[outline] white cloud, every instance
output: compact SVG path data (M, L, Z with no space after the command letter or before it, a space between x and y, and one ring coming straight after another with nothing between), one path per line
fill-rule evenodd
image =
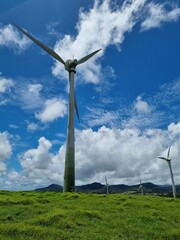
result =
M10 92L11 88L15 85L14 84L13 80L4 78L0 76L0 93L3 93Z
M173 167L177 180L180 181L179 177L177 178L180 170L178 166L178 162L180 151L179 144L179 139L174 139L168 130L152 129L141 131L137 128L117 129L102 127L97 131L93 131L89 129L77 132L76 137L76 168L77 170L76 175L79 183L94 181L102 181L104 178L104 172L108 175L112 183L128 183L132 184L137 181L138 182L140 175L148 181L159 183L170 182L169 171L163 163L156 158L159 156L167 152L169 145L172 145ZM178 122L177 126L179 126Z
M103 172L108 172L109 177L111 177L111 181L127 183L127 179L135 178L139 177L141 173L150 168L154 168L157 163L153 162L156 156L156 154L162 150L162 144L160 140L158 145L154 138L153 141L144 133L137 129L113 129L102 127L96 132L89 129L79 133L76 138L77 172L77 176L78 180L82 181L83 179L87 181L97 178L97 180L101 181L98 176L98 174L103 175Z
M163 22L169 22L178 20L180 13L180 9L175 4L173 5L170 1L166 1L166 3L158 4L153 2L147 3L147 0L126 0L121 3L113 3L109 0L99 1L100 0L95 0L92 8L86 11L84 9L80 9L79 16L79 20L76 26L77 33L76 36L66 35L59 41L56 42L54 49L64 60L71 59L74 57L78 59L97 49L102 48L102 51L101 51L86 63L78 66L77 77L80 81L84 82L99 83L105 77L105 73L101 68L101 64L96 61L102 57L108 46L113 45L120 49L125 37L125 33L132 31L133 27L138 23L141 22L141 27L144 31L152 28L161 26ZM12 45L24 49L29 41L27 37L20 38L18 31L13 29L14 28L10 25L1 28L0 33L0 41L2 45L10 46ZM52 68L53 75L62 79L67 79L68 75L64 68L57 60ZM60 23L54 23L47 26L51 34L60 35L53 29Z
M57 30L60 24L60 22L52 22L48 23L46 27L47 29L48 34L53 36L60 37L60 34L58 30Z
M27 129L29 132L33 132L39 129L39 128L38 124L36 124L32 122L27 122Z
M180 120L179 110L180 94L180 79L178 79L173 81L172 81L161 86L159 91L153 96L151 98L151 104L156 111L156 113L159 112L159 119L157 119L157 124L158 122L166 125L170 123L171 122L175 122ZM153 120L154 118L154 112L151 117Z
M168 166L164 162L157 158L159 156L166 156L169 146L171 146L171 151L170 156L173 160L172 165L176 184L180 182L180 170L179 166L180 144L180 138L176 137L179 133L179 127L180 123L172 123L165 130L157 129L146 129L143 131L137 128L126 128L122 129L118 128L108 128L104 126L95 131L91 129L81 130L76 130L76 185L84 184L96 181L104 183L104 176L107 175L110 184L124 183L125 184L138 184L140 176L143 182L149 181L158 184L166 184L171 182ZM20 163L23 170L19 173L13 170L13 174L9 174L8 180L11 187L16 183L16 188L23 189L29 189L29 185L32 189L40 186L45 186L51 183L58 183L63 185L64 162L65 154L65 144L60 149L58 153L51 153L52 143L44 137L41 137L37 148L27 150L27 151L20 156Z
M174 137L180 137L180 122L176 124L174 122L172 123L168 126L168 130L173 136Z
M58 118L60 117L64 117L66 115L67 109L67 104L65 100L56 98L51 99L47 100L46 100L44 104L44 108L41 113L36 114L36 118L43 122L44 123L53 121Z
M123 6L116 6L115 10L111 10L111 4L109 0L106 0L102 2L95 0L93 8L86 12L81 9L79 16L79 21L76 26L77 32L77 36L73 37L69 35L65 35L63 39L57 42L54 48L55 51L65 60L72 58L73 54L78 59L102 47L102 50L90 60L82 65L78 66L78 72L82 78L84 82L88 82L97 83L100 81L101 71L101 65L97 64L96 60L102 56L106 49L110 45L115 45L119 47L122 42L123 42L125 33L131 31L133 27L136 22L135 20L138 13L141 9L145 3L145 0L124 1ZM68 74L64 71L64 67L60 64L56 62L52 69L52 73L56 76L63 78L67 78Z
M121 126L123 128L131 128L136 127L142 129L144 129L150 126L154 126L155 125L159 122L162 117L160 113L156 111L155 107L154 106L147 103L148 102L144 100L143 101L141 96L137 96L137 97L133 103L128 105L120 101L123 99L116 99L116 102L113 103L112 99L107 98L107 102L103 100L103 104L101 105L95 105L95 107L90 107L92 108L87 107L88 113L84 116L83 120L86 121L87 125L90 127L101 126L103 125L111 127L117 127ZM110 105L110 111L109 109L108 111L109 107ZM108 108L107 104L109 104Z
M171 108L172 108L175 103L179 103L178 104L179 107L180 95L180 79L177 79L177 80L169 82L170 83L165 84L160 87L160 91L155 97L155 101L158 101L158 104L167 105Z
M38 122L39 123L31 122L27 120L26 122L27 126L27 131L32 133L40 130L43 130L48 127L46 125L43 125L43 126Z
M13 80L11 79L0 76L0 106L2 106L7 105L7 104L10 100L9 96L7 97L6 98L6 94L10 94L12 91L13 87L15 84Z
M30 44L30 41L26 38L28 37L23 36L21 37L18 31L14 29L14 28L11 24L4 26L0 25L0 46L2 46L12 48L17 51L22 51L27 48Z
M0 102L0 106L6 105L8 102L8 101L9 100L5 99L1 101Z
M180 8L178 7L173 7L173 5L171 10L167 10L166 8L166 4L168 3L161 4L157 4L152 2L147 5L147 12L148 16L146 18L141 24L142 31L143 30L148 30L152 28L156 28L161 26L164 23L168 22L172 22L177 21L180 17Z
M134 106L136 110L138 113L143 113L141 114L145 113L143 114L149 113L151 109L149 105L146 101L143 101L141 96L138 96L136 99L135 106Z
M91 127L106 125L110 126L114 126L117 122L119 118L119 116L118 111L108 111L104 109L95 107L97 108L87 108L89 113L84 117L84 120L87 121L88 126Z
M39 147L38 145L37 149L31 149L25 152L22 157L21 162L21 164L24 170L27 169L30 171L32 171L35 169L47 169L49 165L51 162L51 153L50 155L49 150L52 146L52 145L45 137L41 137L38 141L39 143Z
M0 161L0 175L4 172L6 171L6 164L5 163Z
M53 182L61 184L63 183L63 177L64 167L63 169L64 163L64 153L63 146L61 149L58 153L54 154L50 152L52 147L52 143L44 137L41 137L38 141L38 147L33 149L30 149L23 153L20 157L20 162L22 169L23 170L19 173L13 170L14 174L10 174L12 179L8 179L12 181L12 186L15 181L16 183L16 188L22 189L22 185L25 189L30 189L35 188L41 186L45 186Z
M9 128L14 129L18 129L20 127L14 124L10 124L9 127Z
M120 126L123 128L131 128L136 127L140 129L143 129L151 127L158 127L163 125L167 125L171 122L175 121L179 121L179 114L180 88L180 80L178 79L161 86L158 91L154 95L150 96L137 96L133 103L129 103L129 105L121 99L117 99L114 105L112 101L109 106L108 100L106 104L100 105L96 105L95 107L87 108L88 112L84 118L87 124L91 127L104 125L112 127L116 126L116 127ZM108 109L110 105L110 111Z
M0 172L6 170L6 166L4 162L4 161L9 159L11 157L12 153L12 148L9 140L9 136L7 132L0 132Z
M21 176L20 175L19 173L14 170L11 170L9 174L8 172L8 178L9 180L15 182L13 181L19 180Z
M41 93L42 88L43 88L41 84L28 84L26 85L18 86L17 91L17 96L16 96L20 102L22 109L32 110L40 108L43 104L43 100L40 93Z
M77 36L66 35L59 41L55 44L54 50L65 60L72 58L73 54L78 59L97 49L102 48L102 50L90 60L88 62L78 66L77 76L81 76L78 79L84 82L98 83L105 77L102 72L101 65L97 60L101 58L108 46L113 45L120 49L125 37L125 33L132 31L133 27L138 23L141 22L141 30L147 30L159 27L165 22L177 21L180 16L180 9L169 2L161 4L152 3L147 3L147 0L130 0L132 1L125 0L122 5L114 4L112 9L112 2L108 0L101 1L95 0L93 8L88 11L81 9L79 15L79 20L76 27L77 31ZM52 72L55 76L63 79L67 79L68 74L64 71L64 67L58 62L56 62L52 68ZM166 4L170 7L166 9Z

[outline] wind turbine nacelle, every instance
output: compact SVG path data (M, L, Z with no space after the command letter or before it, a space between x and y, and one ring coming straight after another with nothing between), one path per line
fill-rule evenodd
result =
M65 63L65 68L68 72L72 71L76 72L76 70L75 69L78 63L77 59L73 60L67 60Z

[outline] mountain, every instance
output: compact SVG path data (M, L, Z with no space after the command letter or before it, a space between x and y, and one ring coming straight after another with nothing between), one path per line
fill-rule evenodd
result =
M80 186L76 186L76 191L79 192L97 192L101 190L106 186L104 185L103 185L100 183L95 182L90 184Z
M63 191L63 187L57 184L52 184L48 186L47 187L35 189L35 191L42 192L47 192L45 191L49 192L47 191L52 192L62 192Z
M163 185L159 186L149 182L142 184L144 194L159 195L168 196L172 196L172 190L171 186ZM117 184L119 185L109 185L108 189L110 194L121 193L141 194L141 190L138 190L140 186L139 184L137 185L130 185L132 186L121 184ZM76 186L76 192L91 193L93 193L106 194L107 190L107 186L97 182L80 186ZM50 191L53 192L63 192L63 187L57 184L52 184L48 186L47 187L35 189L35 191L42 192ZM180 185L177 185L176 189L179 196L180 190Z

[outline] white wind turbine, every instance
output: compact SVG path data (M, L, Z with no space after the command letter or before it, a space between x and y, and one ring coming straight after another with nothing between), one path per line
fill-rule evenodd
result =
M69 106L68 119L67 134L66 151L65 160L64 181L64 186L63 191L66 192L74 192L75 190L75 147L74 126L74 109L75 109L78 119L79 123L80 121L77 104L74 89L74 75L76 72L76 66L85 62L101 50L102 49L99 49L84 57L79 60L76 59L64 61L57 53L48 47L32 36L27 32L15 24L14 24L19 30L39 46L45 51L62 64L63 64L65 68L69 73Z
M140 179L140 185L137 191L139 191L137 192L141 191L141 195L144 195L144 191L142 182L141 181L141 177Z
M170 148L172 147L169 147L167 155L167 158L163 157L157 157L159 158L166 161L168 164L170 171L171 178L172 184L173 197L176 198L176 189L174 180L171 164L171 160L173 160L169 158L170 152Z
M109 186L106 176L105 177L106 189L106 193L109 194Z

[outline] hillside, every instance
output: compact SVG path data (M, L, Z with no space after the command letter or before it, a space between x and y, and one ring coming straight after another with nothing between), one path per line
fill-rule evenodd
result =
M180 239L180 199L165 198L154 196L144 196L117 194L106 195L102 194L67 193L45 192L14 192L0 191L0 239L5 240L40 240L44 239L49 240L112 240L118 239L127 240L176 240Z
M142 183L144 195L145 194L159 195L168 196L172 196L172 190L171 186L159 186L149 182L147 183ZM141 192L142 191L138 190L140 185L130 185L132 186L121 184L117 184L119 185L109 185L108 190L110 194L122 193L141 194ZM107 191L107 187L104 185L100 183L95 182L90 184L80 186L76 186L76 192L87 193L96 193L105 194ZM45 191L54 192L61 192L63 191L63 187L59 185L55 184L52 184L48 186L43 188L35 189L35 191L42 192L47 192ZM178 195L180 195L180 185L176 186L176 187Z

